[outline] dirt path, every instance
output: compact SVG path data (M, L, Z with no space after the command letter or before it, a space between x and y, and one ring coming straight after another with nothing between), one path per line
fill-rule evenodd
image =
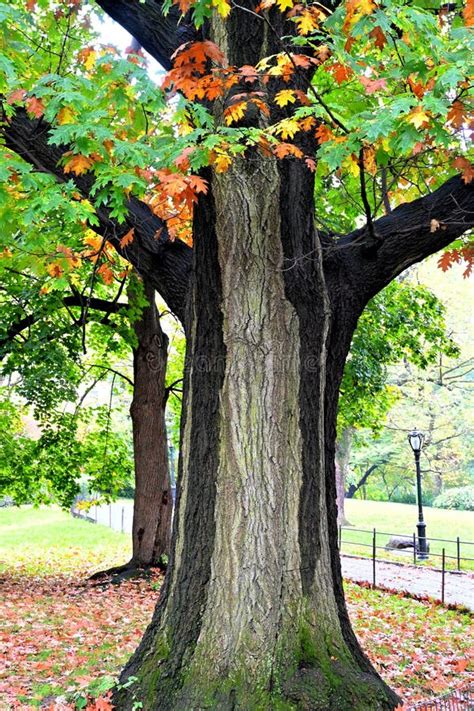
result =
M376 585L417 595L425 595L436 600L441 600L442 578L441 571L404 564L399 564L382 561L376 561ZM474 574L450 571L445 573L445 603L456 604L462 605L474 611ZM373 582L373 567L371 559L342 555L341 560L343 576L357 582Z

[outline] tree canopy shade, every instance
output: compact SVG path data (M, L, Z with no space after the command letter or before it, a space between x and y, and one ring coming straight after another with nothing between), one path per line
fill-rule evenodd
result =
M338 391L354 329L367 301L412 264L457 240L455 258L470 257L461 237L474 223L472 168L465 154L468 38L472 7L437 10L420 4L348 0L344 3L295 5L291 0L237 3L202 0L164 7L154 0L96 3L129 31L148 52L170 70L161 91L151 83L135 54L125 63L110 50L80 47L71 26L84 20L77 0L62 4L28 1L31 19L20 2L1 6L17 32L6 54L2 133L8 149L5 170L16 179L16 191L46 172L48 193L57 195L56 211L77 200L91 226L151 282L186 326L188 345L177 508L170 565L158 608L140 646L125 670L115 698L118 708L176 709L321 709L339 711L395 708L399 701L371 667L352 632L344 602L337 545L334 464ZM38 56L39 71L28 72L17 55L19 46ZM76 57L75 71L63 72L63 57ZM51 39L51 53L38 47L45 35ZM174 104L166 101L167 91L181 94Z

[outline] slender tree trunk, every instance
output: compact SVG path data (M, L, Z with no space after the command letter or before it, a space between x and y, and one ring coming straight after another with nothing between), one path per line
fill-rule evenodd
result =
M364 493L364 500L366 497L366 483L369 477L375 470L379 468L380 464L376 464L370 466L364 473L360 480L355 484L351 484L348 489L346 493L346 498L352 499L358 491L362 489ZM386 461L385 460L380 463L385 465Z
M146 567L160 564L164 555L169 553L172 511L172 500L168 461L167 440L165 420L166 393L165 384L168 339L161 329L159 315L155 303L155 290L146 279L144 283L145 294L148 303L139 320L134 323L138 344L134 351L134 393L130 410L132 419L135 469L135 492L133 518L133 554L129 565L136 567Z
M349 525L345 515L345 496L344 475L340 463L336 454L335 468L336 484L337 510L337 520L338 526L342 526Z
M345 500L346 494L345 492L351 447L352 435L352 428L346 428L343 432L338 435L336 447L335 473L336 479L337 506L338 510L338 525L350 525L345 515Z

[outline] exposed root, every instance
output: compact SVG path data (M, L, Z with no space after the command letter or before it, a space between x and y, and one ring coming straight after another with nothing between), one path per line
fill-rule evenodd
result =
M91 581L96 581L96 584L101 585L118 584L126 580L137 578L150 578L153 571L165 572L167 567L167 563L161 559L156 563L148 565L140 564L132 559L127 563L119 566L115 566L105 570L96 572L87 579Z

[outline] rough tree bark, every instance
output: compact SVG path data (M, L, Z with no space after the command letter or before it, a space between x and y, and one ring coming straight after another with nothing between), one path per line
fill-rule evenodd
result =
M168 344L168 338L161 328L159 314L155 302L155 289L145 277L144 282L145 294L148 304L134 325L138 343L133 353L134 369L134 383L133 398L130 410L132 420L135 470L135 490L132 533L133 545L132 559L127 567L142 568L163 564L163 556L169 554L172 513L173 506L169 471L166 426L165 422L166 392L165 384Z
M333 711L374 711L394 708L399 701L378 675L361 650L351 628L344 601L337 543L337 518L334 468L338 391L353 332L366 302L406 267L449 243L473 223L472 189L455 177L433 194L400 208L374 223L376 242L361 228L337 242L314 229L313 177L299 161L275 161L254 153L247 161L237 161L228 173L210 176L210 194L200 200L195 216L194 270L188 304L188 350L177 508L170 563L160 602L140 646L122 674L121 682L136 678L114 695L118 709L131 709L137 700L147 709L170 711L198 709L305 709ZM232 12L226 23L214 20L211 34L234 65L255 64L260 57L280 50L264 23L245 12ZM137 242L130 257L182 315L187 283L176 281L171 264L157 276L163 244L155 249L153 261L140 222L136 221ZM134 3L132 20L129 1L101 2L152 54L163 57L163 46L155 46L149 23L157 2ZM27 146L26 158L32 160L31 123L20 117L3 130L8 145ZM431 234L430 220L441 221L446 228ZM175 46L168 26L166 47ZM287 32L274 17L278 35ZM45 148L42 165L50 159ZM107 231L107 216L100 225ZM130 206L132 220L137 203Z

